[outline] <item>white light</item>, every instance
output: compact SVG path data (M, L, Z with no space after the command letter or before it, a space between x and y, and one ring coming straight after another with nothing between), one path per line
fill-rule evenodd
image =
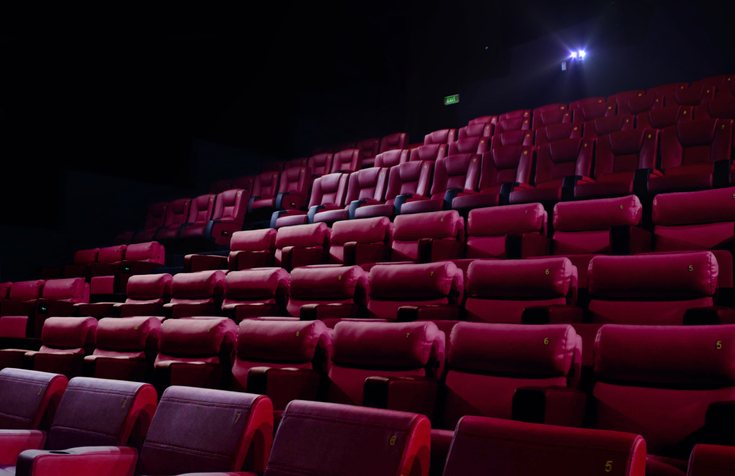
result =
M579 50L578 54L580 58L584 58L586 56L586 52L583 50Z
M577 58L577 52L571 52L571 56L569 56L573 59Z

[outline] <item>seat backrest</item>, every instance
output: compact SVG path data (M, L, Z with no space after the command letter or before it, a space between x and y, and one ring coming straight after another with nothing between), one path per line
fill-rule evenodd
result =
M333 204L339 207L344 206L344 201L346 193L348 174L340 173L332 173L332 174L321 176L314 181L309 204L309 208L316 205Z
M64 375L22 369L6 368L0 371L0 428L7 430L25 430L38 429L44 422L47 426L52 420L68 382Z
M83 266L92 264L96 262L99 248L80 250L75 252L73 260L73 264L77 266Z
M637 129L610 133L606 136L598 137L597 141L595 161L594 178L599 180L602 175L624 172L631 172L631 180L635 170L640 168L655 169L656 161L656 153L658 146L658 131L650 129Z
M532 123L530 116L530 110L526 110L522 111L515 111L522 114L504 118L499 117L497 122L495 125L494 136L510 131L529 130L531 129Z
M691 308L712 306L718 283L719 268L715 256L709 251L678 254L673 253L627 256L596 256L590 261L588 275L588 288L591 300L588 307L592 322L640 325L682 325L685 312Z
M202 317L180 319L168 319L162 323L159 344L159 353L156 358L156 365L169 361L197 361L215 364L225 363L220 361L220 356L229 357L235 346L237 333L237 326L234 321L228 318Z
M383 201L384 199L387 185L389 169L381 167L370 167L372 168L360 170L349 175L345 205L349 205L356 200L367 199L379 201Z
M389 150L398 149L407 149L409 142L408 133L395 133L385 136L381 139L379 151L381 153Z
M381 474L390 475L427 475L429 462L430 426L429 419L422 415L386 410L316 402L294 401L287 408L278 429L265 476L282 476L286 474L303 476L317 474L365 476ZM319 439L303 437L319 434Z
M153 241L151 242L147 242L128 245L125 251L125 257L126 261L137 261L150 262L164 264L165 260L165 247L157 242Z
M481 159L481 155L472 153L451 155L436 161L431 192L433 198L439 198L443 197L445 192L450 189L475 190L477 186L479 179Z
M217 390L175 386L165 389L151 425L149 433L140 451L136 474L177 474L189 472L234 471L264 471L271 447L273 430L273 407L267 396Z
M410 162L425 161L435 162L440 159L445 157L448 145L444 144L428 144L410 150L409 159Z
M484 137L465 137L467 138L460 139L450 144L447 155L468 154L480 154L488 150L491 140L491 139Z
M615 94L607 98L608 101L614 101L617 105L617 110L619 115L626 115L630 113L630 110L628 104L628 100L632 98L645 96L646 91L642 90L632 90Z
M467 240L466 257L470 259L487 258L507 258L507 235L542 234L546 234L547 214L542 205L537 203L496 207L479 208L470 211L467 221Z
M461 139L469 137L491 137L493 136L495 124L488 122L486 123L471 123L468 125L459 129L458 134L458 138Z
M686 461L694 444L702 439L701 433L709 405L715 402L732 402L735 398L735 374L732 363L735 358L735 326L649 326L605 325L597 333L594 351L594 371L597 382L592 392L596 403L594 428L639 433L644 437L650 453ZM677 414L675 426L671 419L672 414Z
M134 275L129 278L127 282L126 289L127 298L126 302L131 303L138 301L158 300L171 297L172 293L173 278L171 274L164 273L162 274Z
M97 257L97 263L114 263L122 261L126 256L128 245L117 245L115 246L107 247L99 249Z
M646 464L646 441L638 434L538 424L491 418L469 416L462 419L457 426L445 469L444 476L479 476L487 474L487 468L493 468L493 474L500 476L512 476L520 474L542 474L547 468L552 467L561 474L572 476L584 476L604 471L627 476L644 476ZM532 458L521 457L528 454L534 454Z
M98 323L96 318L91 317L49 317L44 323L41 337L42 345L40 349L40 353L56 353L60 351L66 351L63 353L73 353L84 354L84 348L93 346L95 342L95 336Z
M589 97L591 98L586 98L573 101L569 103L569 110L574 111L581 109L586 106L594 105L604 103L607 99L604 97Z
M165 227L177 226L185 223L188 217L190 203L190 199L186 198L181 198L170 203L167 209L164 225Z
M701 85L694 85L689 87L676 89L671 102L669 105L675 104L683 106L698 106L714 99L716 90L714 87Z
M282 268L256 268L239 271L231 271L226 275L223 307L240 303L275 303L285 297L288 291L289 275L287 271Z
M446 240L464 242L464 220L456 210L443 211L417 214L401 215L395 218L391 261L398 261L410 260L415 261L419 259L419 241L428 238L436 240ZM458 257L449 259L457 259Z
M191 223L204 224L211 220L214 209L214 205L216 194L204 194L206 195L201 195L191 200L187 223Z
M230 248L232 252L239 251L256 251L275 250L275 241L278 230L271 228L241 231L233 233L230 244Z
M425 135L424 141L423 145L432 144L449 144L453 142L457 139L457 129L442 129L430 133Z
M447 261L422 264L378 264L372 267L369 274L369 293L368 309L373 317L392 321L397 319L398 309L403 306L441 304L461 304L464 286L464 279L463 272L454 263Z
M353 172L361 168L362 158L361 151L358 149L351 148L353 149L347 149L336 152L333 156L331 173L344 172Z
M724 119L735 119L735 98L731 96L727 97L722 97L703 104L695 108L694 114L694 118L699 119L713 118Z
M694 446L690 456L687 476L723 476L735 473L735 447L730 446L698 444Z
M408 161L409 150L403 149L395 149L376 155L375 160L374 167L385 167L390 168L399 165Z
M373 376L406 377L412 376L423 377L438 377L445 354L445 334L431 321L400 323L342 321L335 326L332 338L332 363L329 370L330 387L328 397L329 402L362 405L364 382L366 378Z
M46 281L44 286L42 296L45 299L70 302L75 303L89 302L89 284L85 282L84 278L68 278L64 279L55 279Z
M209 270L190 273L179 273L173 276L172 289L172 304L178 301L201 300L206 300L223 296L224 292L225 274L222 270Z
M693 117L693 107L673 105L661 108L656 108L640 113L636 117L636 128L640 129L645 128L660 129L664 129L668 127L673 126L680 122L692 121Z
M144 224L143 229L148 230L154 230L164 225L165 219L169 205L167 202L159 202L148 207Z
M286 161L284 166L284 170L289 168L296 167L306 167L310 164L308 164L309 158L307 157L300 157L302 158L297 158Z
M589 102L582 104L573 111L573 118L574 122L582 123L584 122L591 121L597 118L608 117L616 115L617 111L617 105L615 101L606 101L605 98L594 98L594 101Z
M81 377L77 377L70 380L61 400L48 434L45 446L46 450L63 450L69 448L88 446L138 446L145 437L157 405L157 393L151 384L143 383Z
M274 198L278 192L278 189L280 181L280 171L267 171L261 173L255 177L254 185L252 191L251 197L258 197L266 199L269 198Z
M492 139L490 147L491 150L495 148L518 145L527 146L534 146L534 135L532 131L528 130L514 130L496 134Z
M719 160L729 160L731 156L732 144L732 127L733 121L729 119L704 119L679 123L663 130L661 134L661 169L665 171L676 166L713 163Z
M290 194L306 196L309 192L309 188L311 183L311 177L312 173L310 168L305 166L304 166L286 168L281 174L278 190L279 193L290 193Z
M128 356L145 357L145 352L157 351L160 337L161 321L158 317L135 316L124 318L104 318L99 320L96 331L94 355L108 356L113 357Z
M531 180L531 175L534 164L535 152L533 146L526 146L517 145L493 148L482 155L481 170L479 182L479 189L481 190L505 183L515 183L530 184Z
M387 216L370 218L339 221L333 224L330 241L330 262L344 263L344 251L346 243L371 244L389 246L393 232L393 226ZM383 249L357 248L355 252L357 264L382 261ZM380 254L377 256L372 256L373 251Z
M340 267L336 266L328 266L324 267L300 267L292 270L290 280L289 297L287 305L287 310L291 316L299 317L302 306L308 304L352 304L365 305L368 293L368 274L359 266Z
M678 89L686 89L689 83L685 83L670 83L647 89L647 95L655 96L656 100L654 104L656 108L670 105L675 103L675 95Z
M509 419L512 415L512 401L515 390L520 387L534 386L543 387L550 386L575 387L580 379L582 341L571 325L563 324L530 326L526 325L498 324L490 326L486 324L461 322L453 327L448 341L446 379L447 394L442 423L444 428L454 428L461 417L468 415L476 415Z
M465 289L466 297L465 307L468 321L482 322L521 324L524 309L532 306L575 305L577 295L577 269L569 259L561 257L552 257L532 260L474 260L467 269Z
M380 138L370 138L358 142L356 148L360 150L362 159L374 158L378 153L380 145Z
M540 107L533 110L533 129L535 130L553 124L572 122L572 114L569 109L567 104L552 104Z
M8 295L8 299L14 301L28 301L41 298L44 286L46 282L45 280L32 280L30 281L16 282L12 284Z
M571 175L590 176L592 169L592 162L594 151L594 140L576 138L556 141L538 149L535 181L537 185L552 180L559 180Z
M331 171L333 159L333 153L320 153L322 154L317 154L310 157L308 164L312 171L312 175L319 176L329 174Z
M616 131L631 130L634 128L635 118L630 115L614 115L612 116L607 116L599 117L585 123L584 126L584 138L590 138L601 137Z
M536 130L536 135L535 144L539 148L551 142L560 140L578 138L582 137L583 127L576 123L567 122L565 123L551 124Z
M244 176L236 179L232 182L232 186L227 189L217 194L224 192L228 190L237 189L243 190L245 199L248 200L253 190L255 177L251 175L247 176Z
M220 193L216 199L214 212L212 216L213 220L218 220L229 221L237 223L242 223L247 209L248 196L244 196L245 191L241 189L234 189Z
M391 168L385 197L386 201L394 199L397 196L403 194L411 194L419 196L428 196L434 167L434 163L429 161L411 161Z
M488 116L483 116L475 118L469 121L469 125L484 124L494 124L497 122L498 116L494 115L486 115Z

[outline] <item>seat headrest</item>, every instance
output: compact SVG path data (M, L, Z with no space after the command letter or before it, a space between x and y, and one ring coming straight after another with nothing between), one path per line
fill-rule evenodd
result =
M338 221L332 225L331 240L331 245L343 245L348 242L368 243L383 242L390 236L390 219L387 217L375 217L373 218L358 219Z
M12 284L9 293L9 299L15 301L26 301L40 298L46 281L42 280L34 280L30 281L16 282Z
M722 222L735 222L735 187L694 192L669 193L656 195L653 202L653 221L655 225L670 226Z
M509 234L514 234L538 232L544 232L548 215L540 203L532 203L497 207L480 208L470 211L468 219L468 236L503 236Z
M574 362L575 348L577 344L577 335L572 325L558 324L533 326L512 324L494 324L461 322L453 327L449 340L448 361L449 368L461 371L506 374L521 374L529 376L562 377L569 375Z
M239 326L237 352L238 358L249 361L268 362L289 362L293 363L310 362L314 360L317 348L330 340L328 327L321 321L273 321L248 319L241 322Z
M718 275L718 263L712 252L703 252L641 255L629 256L596 256L590 261L588 271L588 291L594 299L605 298L632 300L657 299L683 300L714 295L717 289Z
M0 411L0 427L4 429L36 429L47 410L47 405L55 405L59 402L52 402L60 397L67 385L67 378L59 374L12 368L5 368L0 371Z
M129 261L148 261L164 264L165 251L163 246L157 242L146 242L128 245L125 255L125 259Z
M97 259L97 263L112 263L122 261L126 255L127 245L119 245L110 247L102 248L99 251Z
M353 298L359 292L366 289L368 285L368 274L359 266L311 266L294 268L291 273L290 294L293 299L300 300L341 300Z
M464 280L462 272L453 262L438 262L422 264L393 264L377 265L371 268L369 277L370 287L370 295L371 299L394 300L436 299L450 296L455 292L462 289Z
M231 251L253 251L270 250L275 249L275 244L277 231L272 228L265 228L265 229L241 231L233 233L231 238L230 247Z
M313 224L282 227L277 230L275 247L281 249L290 246L300 247L323 246L329 238L330 231L326 223L321 222Z
M595 340L594 365L595 375L599 378L612 381L648 383L654 385L678 385L735 386L735 325L691 326L649 326L608 324L601 327Z
M67 278L65 279L55 279L46 281L43 290L43 298L51 300L81 300L85 295L85 287L86 283L84 278Z
M446 211L403 215L397 216L394 221L395 226L394 239L398 241L415 241L425 238L447 238L456 237L464 227L464 220L455 209Z
M160 333L161 323L160 318L154 317L135 316L137 317L117 318L104 318L100 320L97 326L96 337L96 347L100 349L123 351L142 351L152 348L157 348Z
M171 296L172 290L173 277L169 274L164 274L134 275L129 278L126 287L126 293L129 298L140 300L148 300Z
M95 248L93 249L79 250L75 252L74 256L73 261L75 265L88 265L96 262L99 248Z
M95 340L95 334L98 324L97 320L92 317L49 317L44 323L42 330L42 341L44 346L55 348L81 348L87 345L93 345Z
M635 226L640 224L642 215L642 206L638 198L634 195L624 197L566 202L557 203L554 208L554 215L553 219L554 229L558 231L573 231L602 230L617 226Z
M226 276L222 270L209 270L190 273L178 273L173 278L173 296L177 298L208 298L214 296L222 296L224 292L224 288Z
M178 355L209 356L218 354L224 345L234 345L237 332L237 325L231 320L227 318L187 318L185 319L171 319L164 321L161 327L161 334L159 344L160 352L167 355Z
M560 257L552 257L529 260L475 260L468 266L466 287L468 295L475 297L492 298L548 299L569 296L577 269L568 258Z
M333 351L332 360L335 364L364 366L411 367L423 367L427 365L431 356L435 341L444 339L436 325L431 321L421 322L399 323L343 321L336 324L333 333Z
M227 274L225 281L225 298L232 300L249 300L268 299L283 295L287 292L289 281L289 274L284 268L255 268L241 271L232 271Z

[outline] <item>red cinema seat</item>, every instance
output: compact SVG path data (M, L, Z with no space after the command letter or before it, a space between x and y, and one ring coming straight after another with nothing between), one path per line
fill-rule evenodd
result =
M329 174L331 172L333 157L333 153L323 153L314 155L309 158L308 165L312 172L312 177L318 177Z
M614 132L630 130L634 129L635 117L630 115L615 115L596 118L584 123L584 138L590 138L603 137Z
M128 280L134 275L147 274L164 265L165 261L165 247L156 241L140 243L128 245L124 252L124 258L104 264L98 262L91 267L91 294L98 295L122 293L126 289ZM114 260L118 259L117 254Z
M221 269L238 270L259 267L266 267L273 266L275 248L276 230L270 228L234 232L231 238L229 256L198 254L185 255L185 271L192 272L215 269Z
M602 471L627 476L644 476L646 472L646 444L644 438L637 434L546 425L479 417L465 417L458 424L443 476L478 476L486 474L487 468L493 468L493 474L500 476L513 476L521 474L539 474L551 467L560 474L571 476L584 476Z
M342 220L346 220L354 217L355 212L360 206L369 205L378 205L383 204L388 178L388 168L372 167L371 168L358 171L353 173L349 176L344 208L318 211L313 216L312 222L324 222L330 224Z
M531 118L531 110L520 110L515 112L511 116L505 117L499 117L494 129L494 137L513 131L526 131L531 130L532 123Z
M173 279L170 274L153 274L149 275L139 275L133 276L128 280L126 290L127 297L124 303L112 302L81 303L74 305L77 315L84 316L90 316L98 318L109 317L126 317L148 315L163 316L163 305L169 301L172 295L172 283Z
M469 125L484 124L494 124L497 122L498 116L494 115L486 115L488 116L483 116L475 118L469 121Z
M291 272L291 276L287 309L290 316L299 317L303 320L321 320L331 329L341 320L365 317L368 292L368 274L360 266L314 266L296 268Z
M678 90L683 90L688 88L688 83L680 82L682 83L670 83L654 87L647 90L647 95L655 97L656 99L654 106L656 108L667 106L675 103L675 96Z
M456 210L444 211L411 215L401 215L395 218L391 260L396 261L431 262L446 260L459 259L463 257L464 247L464 220Z
M317 178L314 182L309 203L309 212L306 213L294 210L282 210L274 212L271 218L271 228L279 228L287 226L311 223L313 217L317 212L322 211L341 209L345 206L345 201L349 174L341 173L333 173Z
M281 268L256 268L246 270L229 272L225 279L224 300L222 304L222 315L232 318L236 322L252 317L285 315L285 306L288 292L289 278L288 272Z
M598 98L590 98L587 100L581 100L570 103L570 110L573 111L573 122L582 123L592 121L599 118L615 116L617 113L617 103L614 101L606 101L604 97L600 97Z
M69 278L78 277L89 278L89 273L91 265L97 262L98 254L100 250L98 247L93 249L79 250L75 252L72 265L63 266L61 275L56 274L52 276L47 274L42 277L45 279L57 279L63 277ZM121 245L123 250L124 250L125 245Z
M493 258L508 259L517 259L548 254L548 240L546 236L547 222L547 213L541 204L523 204L492 208L483 208L470 211L467 222L467 229L466 258L471 259Z
M428 145L423 145L410 150L409 157L410 162L424 161L425 162L434 162L445 157L448 148L448 144L430 144Z
M0 337L13 337L22 338L26 337L26 325L28 320L26 316L34 315L46 281L44 280L35 280L12 283L8 292L7 299L0 302Z
M225 280L225 273L220 270L211 270L192 273L178 273L173 277L172 286L172 297L169 303L163 305L164 312L172 318L178 318L196 316L218 316L224 294Z
M661 108L655 108L645 112L639 113L636 117L636 128L641 129L664 129L675 125L681 122L687 122L693 120L693 113L694 109L690 107L673 105L673 106Z
M238 331L238 342L235 361L233 365L233 390L266 395L272 400L274 408L279 414L291 400L318 400L321 381L326 377L326 366L331 350L331 336L326 326L320 321L307 322L262 320L254 319L241 322Z
M457 139L457 129L441 129L430 133L425 135L424 141L424 145L431 144L450 144Z
M379 262L390 261L391 244L394 226L387 217L376 217L336 222L332 227L329 251L329 262L348 265L366 265Z
M305 208L309 198L309 191L312 181L312 175L311 170L307 167L293 167L285 169L281 174L276 194L260 195L260 199L251 197L248 207L248 213L253 213L257 216L269 216L276 210L287 209L295 209L300 210Z
M670 102L667 101L667 106L675 105L686 106L698 106L714 99L715 97L716 88L714 87L701 85L693 85L689 87L677 89L671 98Z
M550 124L550 125L537 129L536 132L535 145L539 148L549 143L561 140L578 138L582 137L583 128L580 124L568 122L566 123Z
M380 153L395 149L407 149L409 142L409 138L407 133L394 133L381 138L379 152Z
M84 374L98 378L102 378L143 382L152 381L153 375L153 364L159 345L161 322L161 318L140 316L123 318L106 318L99 321L97 326L95 342L95 349L92 354L84 357Z
M67 378L63 375L22 369L7 368L0 370L0 430L34 430L48 428L58 407L61 398L68 384Z
M369 139L366 139L356 144L356 148L360 150L361 158L361 167L363 168L372 167L375 161L375 158L379 151L380 143L380 138L373 138Z
M428 198L432 175L434 167L434 163L430 161L413 161L395 166L390 169L384 204L363 205L355 210L355 218L365 218L379 216L391 217L400 214L403 203L412 198L421 199ZM446 147L442 143L441 147Z
M508 131L496 134L491 141L490 148L491 150L495 148L511 146L534 146L534 135L533 131L527 130L514 130L512 131Z
M328 260L331 231L325 223L314 223L314 224L284 227L278 229L276 237L275 264L284 268L289 271L297 267L326 263Z
M270 210L272 213L278 191L281 174L279 171L264 171L255 177L254 183L251 195L249 199L246 214L257 213L261 211L265 213Z
M409 156L409 150L405 149L395 149L393 150L387 151L377 155L375 159L374 167L382 167L389 168L408 162Z
M217 245L228 245L232 234L242 229L247 208L249 193L241 189L233 189L221 193L216 197L214 212L211 220L207 226L206 234L206 238L212 240Z
M699 119L707 119L711 118L722 119L735 119L735 98L731 97L722 97L703 104L694 109L694 118Z
M232 357L236 345L237 325L229 318L197 317L189 319L172 319L162 322L159 344L159 351L154 363L154 381L161 394L165 388L175 385L209 388L227 388L230 384Z
M333 155L332 168L330 172L331 174L338 173L350 173L359 170L362 164L361 160L362 160L361 152L359 149L351 148L337 152Z
M458 138L463 139L469 137L488 137L488 138L493 136L495 124L490 122L486 123L471 123L467 126L463 127L458 130Z
M183 238L184 231L188 229L187 235L197 236L197 231L200 231L200 235L204 237L204 232L208 223L211 219L214 210L215 194L202 195L190 200L189 207L183 222L166 226L156 234L155 240L161 242L170 242ZM177 202L173 202L170 209Z
M540 107L533 110L533 131L553 124L566 123L572 122L572 113L569 109L567 104L552 104Z
M730 476L735 475L735 447L730 446L699 444L695 445L689 458L687 476Z
M436 161L433 181L431 189L431 198L427 200L415 195L404 202L400 209L402 214L419 213L444 210L450 208L453 199L458 196L477 193L476 189L479 180L481 160L481 155L473 153L466 153L462 154L451 155ZM459 140L453 144L458 144Z
M528 319L529 314L523 312L530 307L539 312L543 307L548 323L572 323L576 318L581 319L581 309L567 307L576 304L578 279L577 269L568 258L550 257L541 259L525 260L474 260L467 269L465 289L466 297L465 307L467 320L473 322L519 324L531 323ZM533 317L539 316L537 311Z
M233 180L231 188L220 193L220 194L225 192L229 190L242 190L242 200L248 201L252 193L254 185L255 176L250 175L248 176L244 176L237 179Z
M148 207L144 224L142 229L135 232L128 239L124 240L126 243L133 243L151 241L155 235L159 228L163 227L170 203L161 202L152 205ZM117 237L116 241L121 237Z
M110 294L119 292L119 284L120 264L125 258L128 245L117 245L111 247L101 248L95 263L89 265L89 269L86 274L88 280L94 284L90 286L90 290L91 294Z
M628 104L628 100L632 98L641 97L645 95L647 91L641 90L632 90L615 94L607 98L608 101L614 101L617 106L618 115L626 115L630 113L629 105Z
M455 141L449 144L447 156L462 154L481 154L487 151L491 142L491 138L481 137L466 137Z
M158 241L160 236L160 240L176 238L180 226L187 222L191 199L184 198L173 201L168 205L164 222L163 227L158 229L154 235L149 239L142 240L136 237L135 242L148 241Z

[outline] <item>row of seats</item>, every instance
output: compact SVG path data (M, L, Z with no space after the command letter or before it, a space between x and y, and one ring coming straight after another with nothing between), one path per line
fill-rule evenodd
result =
M581 340L570 325L521 326L473 323L457 323L447 340L433 323L394 323L340 322L330 334L322 323L255 319L240 323L236 357L232 369L234 389L268 395L278 417L292 399L321 397L332 403L379 407L428 415L434 423L431 433L432 461L444 461L455 436L453 430L464 416L473 415L557 425L637 433L643 436L649 454L646 474L683 474L693 444L709 441L731 443L733 375L731 371L735 341L735 325L680 327L606 325L600 328L594 342L594 386L589 396L579 389ZM214 349L215 341L224 346L234 324L226 320L198 318L166 321L160 327L160 349L155 368L168 371L169 383L213 387L223 385L218 377L224 373L223 349ZM316 362L328 354L327 393L319 393L322 370ZM125 356L113 357L96 355L97 366L106 361L126 371ZM98 333L110 322L120 330L127 320L129 330L138 318L100 320ZM54 318L46 323L53 328L57 321L90 321L77 318ZM178 354L163 353L175 340ZM57 363L64 360L59 353L50 353Z

